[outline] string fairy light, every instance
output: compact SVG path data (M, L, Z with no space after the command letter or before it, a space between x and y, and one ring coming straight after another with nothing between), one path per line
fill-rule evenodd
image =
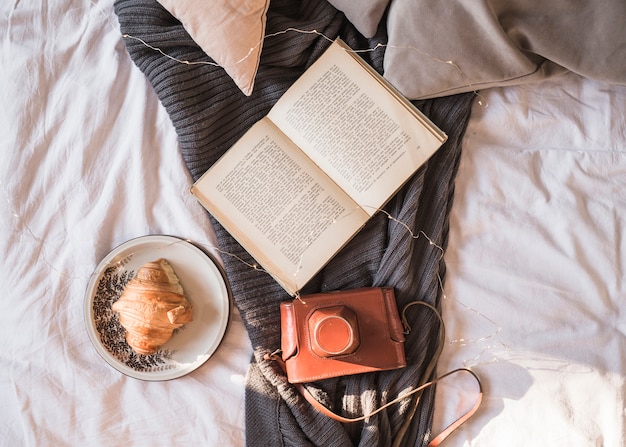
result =
M471 339L465 338L451 339L448 343L452 345L465 346L472 344L478 344L493 340L502 331L502 327L494 321L476 309L469 306L457 299L450 298L446 292L441 275L438 271L436 275L443 300L454 301L463 307L465 311L471 312L482 319L487 321L494 328L492 332L479 338ZM396 218L386 211L381 208L379 211L387 215L387 218L397 223L405 228L411 238L416 239L423 237L427 240L428 244L439 251L439 260L443 260L445 253L445 249L436 243L421 229L416 235L411 228L407 224ZM486 351L490 349L488 347L474 359L471 359L467 362L476 361ZM502 345L507 349L506 345Z
M485 98L479 93L478 89L474 88L474 83L458 64L452 60L446 60L435 56L412 45L394 45L378 42L372 48L358 49L351 49L352 53L359 54L373 52L383 48L390 48L402 50L408 50L439 63L453 67L461 77L467 81L466 87L470 91L472 91L477 98L477 104L483 108L487 108L488 104ZM283 30L267 34L255 45L248 50L247 54L234 63L244 63L261 46L264 40L286 34L292 32L303 34L314 34L332 43L333 39L321 32L315 29L303 29L292 27L288 27ZM121 36L127 39L131 39L137 41L148 48L158 52L165 57L176 62L187 65L207 65L217 67L221 65L212 61L191 61L184 59L177 58L168 54L163 50L148 43L144 40L138 37L126 33Z
M439 58L431 54L412 45L392 45L379 42L370 48L360 49L351 49L355 54L373 52L383 48L389 48L409 50L439 63L445 64L454 68L462 78L467 81L466 87L472 91L477 98L477 104L483 108L487 108L488 104L484 96L479 93L478 89L474 89L474 84L471 79L456 62ZM304 29L292 27L288 27L282 30L267 34L255 45L248 50L247 54L235 63L242 63L254 54L255 50L262 44L264 40L286 34L292 32L303 34L313 34L333 43L333 39L316 29ZM174 57L157 47L136 36L125 33L121 36L125 39L135 40L148 48L158 52L169 59L178 63L189 65L207 65L217 67L221 67L218 63L211 61L191 61ZM118 24L114 22L110 16L101 10L97 10L109 27L117 33L119 30ZM98 6L96 0L91 0L91 5Z

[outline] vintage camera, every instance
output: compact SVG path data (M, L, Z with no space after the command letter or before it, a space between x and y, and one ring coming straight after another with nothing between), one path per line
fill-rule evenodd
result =
M403 327L399 316L393 288L365 288L343 291L305 295L291 301L281 303L281 351L289 382L294 383L309 382L327 378L367 372L401 368L406 366Z

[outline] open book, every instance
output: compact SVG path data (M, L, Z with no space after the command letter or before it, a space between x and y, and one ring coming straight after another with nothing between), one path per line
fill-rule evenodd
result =
M324 53L287 91L264 118L258 122L192 186L191 191L201 203L287 292L294 295L339 251L441 145L448 137L341 41L337 40Z

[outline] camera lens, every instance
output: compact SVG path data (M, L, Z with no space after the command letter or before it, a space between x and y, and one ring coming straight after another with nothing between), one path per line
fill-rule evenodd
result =
M353 353L360 344L357 319L355 312L345 306L334 306L332 307L318 309L314 311L309 320L309 327L312 351L322 357L331 357Z

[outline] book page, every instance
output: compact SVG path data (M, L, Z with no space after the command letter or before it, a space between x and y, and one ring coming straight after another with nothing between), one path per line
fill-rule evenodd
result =
M267 119L263 119L254 125L192 188L192 192L214 216L268 272L292 294L305 284L367 221L368 216L309 159Z
M372 216L434 152L447 138L416 109L389 86L352 52L335 42L305 74L283 96L269 114L270 118L321 168Z

